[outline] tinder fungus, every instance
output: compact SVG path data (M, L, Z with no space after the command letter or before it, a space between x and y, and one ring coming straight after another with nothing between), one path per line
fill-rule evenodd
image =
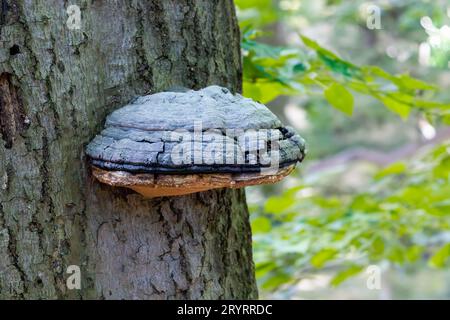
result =
M107 117L105 128L87 147L87 153L91 162L93 174L100 182L113 186L131 188L146 197L173 196L193 193L218 188L239 188L247 186L277 182L289 174L298 162L303 160L305 152L304 140L289 127L284 127L277 117L263 105L219 86L211 86L197 91L189 90L182 92L162 92L137 98L129 104L115 111Z

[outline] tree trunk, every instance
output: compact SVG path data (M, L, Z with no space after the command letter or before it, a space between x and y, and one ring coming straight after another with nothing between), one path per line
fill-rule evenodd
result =
M232 0L142 0L126 1L84 0L72 1L81 8L81 29L73 29L66 26L68 2L58 0L50 1L0 0L0 128L1 132L0 149L0 298L167 299L182 299L257 298L251 250L251 235L244 191L224 189L177 197L147 200L134 193L101 185L92 178L84 154L85 145L101 130L106 115L130 101L133 97L157 92L173 85L198 89L214 83L238 92L241 88L241 67L238 29ZM81 271L81 289L69 290L66 284L69 265L78 265Z

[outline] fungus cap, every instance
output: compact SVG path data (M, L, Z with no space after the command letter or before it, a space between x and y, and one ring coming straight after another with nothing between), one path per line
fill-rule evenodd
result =
M100 182L115 186L130 188L148 197L179 195L225 187L239 188L251 185L277 182L290 173L298 162L303 160L305 153L305 142L291 127L284 127L276 116L265 106L219 86L212 86L196 91L191 90L184 92L162 92L137 98L127 105L111 113L107 118L104 130L91 141L86 150L93 168L93 174Z

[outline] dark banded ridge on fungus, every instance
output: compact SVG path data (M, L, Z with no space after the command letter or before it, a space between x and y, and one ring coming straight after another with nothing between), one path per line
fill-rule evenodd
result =
M189 90L182 92L178 91L162 92L134 99L131 103L111 113L107 118L104 130L91 141L86 152L90 159L94 175L100 182L115 186L128 187L148 197L178 195L225 187L239 188L251 185L277 182L289 174L294 168L297 162L301 162L305 155L305 141L290 127L284 127L277 117L265 106L219 86L211 86L197 91Z

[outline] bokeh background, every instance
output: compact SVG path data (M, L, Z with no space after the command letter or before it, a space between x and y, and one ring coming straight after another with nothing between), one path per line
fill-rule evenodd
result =
M450 127L450 0L386 0L382 1L340 0L235 0L241 29L244 60L244 94L265 103L285 122L291 125L306 139L309 155L295 173L283 182L274 186L248 188L247 198L250 205L254 244L254 257L261 298L309 299L450 299Z

